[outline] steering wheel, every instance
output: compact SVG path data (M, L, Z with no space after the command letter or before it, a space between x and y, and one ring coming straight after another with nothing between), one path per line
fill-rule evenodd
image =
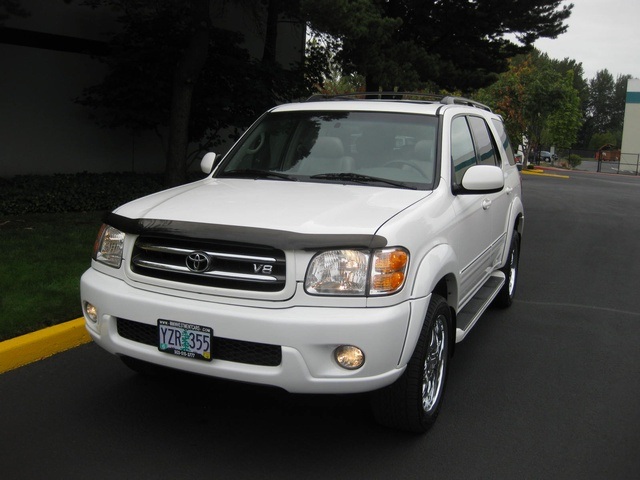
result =
M257 144L255 147L251 148L247 148L246 152L249 154L253 154L257 152L261 148L264 143L265 137L265 133L261 132L256 140L254 140L254 144L257 140Z
M402 160L394 160L384 164L383 167L400 167L407 166L411 168L415 171L419 173L421 177L425 177L425 174L414 164L408 161Z

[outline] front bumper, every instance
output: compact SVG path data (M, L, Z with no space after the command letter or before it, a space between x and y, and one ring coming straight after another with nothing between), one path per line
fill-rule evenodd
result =
M208 297L198 300L156 293L132 287L123 281L90 269L81 278L81 295L83 307L88 302L97 307L98 318L95 323L85 315L87 329L96 343L112 354L128 356L172 368L210 376L246 382L276 386L295 393L354 393L375 390L394 382L405 370L400 358L407 358L405 349L413 350L415 341L410 334L409 323L416 321L422 324L430 297L406 301L393 306L372 308L336 308L287 305L281 308L236 305L217 303ZM117 322L119 318L154 327L159 319L173 320L212 328L214 337L281 346L282 360L278 366L265 366L214 359L210 362L188 359L161 352L154 346L124 338L118 332ZM334 361L333 352L336 347L346 344L359 346L364 352L366 360L362 368L353 371L342 368Z

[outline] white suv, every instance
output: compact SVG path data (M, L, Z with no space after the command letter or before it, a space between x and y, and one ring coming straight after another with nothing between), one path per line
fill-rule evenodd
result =
M391 100L349 97L313 98L306 102L278 106L263 114L222 159L207 153L201 164L208 178L130 202L108 215L96 241L91 268L81 278L81 297L87 328L96 343L141 373L164 367L233 380L277 386L293 393L350 393L371 391L373 413L382 424L413 431L426 431L438 414L454 342L461 342L491 302L508 307L514 295L524 218L520 177L501 118L483 105L466 99L447 97L436 100L396 99Z

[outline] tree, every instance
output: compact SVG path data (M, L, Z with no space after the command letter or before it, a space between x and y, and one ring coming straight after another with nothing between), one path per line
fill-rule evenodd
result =
M327 95L334 95L359 91L363 91L364 85L364 77L356 73L350 74L344 74L335 59L335 52L339 51L340 46L340 42L328 35L313 31L308 33L306 56L307 61L315 61L318 67L317 76L313 82L314 87L319 93Z
M498 81L477 93L476 98L494 107L503 116L511 138L518 142L522 141L525 147L525 158L528 159L531 149L539 150L542 143L560 146L569 146L574 143L582 120L579 92L574 88L574 72L570 69L562 74L556 70L557 65L546 56L536 51L528 55L515 58L511 61L508 71L500 75Z
M554 70L564 76L570 71L573 73L572 87L577 91L580 101L580 108L582 112L582 116L586 118L586 111L589 99L589 87L588 82L584 75L584 69L581 62L568 58L564 58L563 60L551 59L545 54L540 54L548 62ZM539 54L539 53L535 48L532 54L535 55Z
M577 138L577 134L582 124L582 113L579 92L573 87L574 72L570 70L560 77L558 82L553 88L557 89L560 99L554 111L550 113L546 120L541 139L543 144L550 145L554 145L558 147L571 147L575 142Z
M246 50L240 46L243 38L240 34L214 27L210 20L213 9L224 1L192 0L186 2L171 0L88 0L83 3L92 7L103 6L115 9L119 14L120 31L114 34L109 44L110 54L101 59L108 66L108 73L100 84L85 89L77 102L92 108L95 120L101 125L111 128L125 127L135 134L144 130L154 130L164 143L166 154L165 181L167 187L185 182L189 160L222 140L219 135L225 129L231 129L230 137L234 137L263 111L277 102L284 91L289 99L309 90L305 87L302 64L288 70L276 64L272 49L278 36L273 31L273 16L290 7L291 0L275 0L275 11L268 5L251 5L267 15L267 40L262 58L251 58ZM192 141L199 144L194 151L188 153L187 148Z
M586 110L586 121L580 133L582 143L592 149L599 149L605 142L620 146L622 137L627 82L631 75L619 75L615 81L613 75L605 69L597 72L595 77L589 81L589 97ZM602 138L606 138L608 140L602 143Z
M486 86L497 79L497 74L506 70L508 58L531 49L533 42L540 37L554 38L566 30L564 22L570 14L574 4L561 5L561 0L534 0L527 2L515 0L477 0L473 2L406 0L301 0L301 12L314 29L330 34L342 41L342 48L337 57L345 74L358 73L365 76L367 90L415 89L436 84L441 88L466 92ZM516 35L519 45L507 39L509 34Z
M607 69L597 72L595 78L591 79L589 83L589 101L587 110L587 114L591 121L593 133L601 133L609 130L612 124L612 112L611 107L614 101L614 79Z
M563 61L552 59L546 54L534 49L530 54L536 68L546 75L550 77L546 88L557 98L555 108L550 112L545 120L540 140L543 145L562 147L570 147L577 141L577 134L583 122L584 114L584 105L588 97L587 83L583 76L582 64L566 57Z
M186 181L186 168L187 148L189 141L189 123L194 89L207 60L210 43L210 32L212 28L210 14L210 0L191 0L191 9L184 17L188 24L188 41L182 53L178 58L172 77L172 96L170 110L169 133L169 141L167 155L167 163L165 173L165 184L170 185L177 185Z
M0 0L0 26L2 26L4 22L12 16L20 17L25 18L30 16L30 12L22 6L20 0Z
M620 138L617 145L621 145L621 138L624 121L625 110L626 106L627 84L629 79L633 78L633 75L619 75L616 80L614 87L613 100L611 107L612 112L611 117L611 132L619 132Z

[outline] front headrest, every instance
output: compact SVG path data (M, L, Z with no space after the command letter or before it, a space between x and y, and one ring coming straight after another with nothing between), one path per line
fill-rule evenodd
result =
M334 158L342 157L344 154L344 149L343 144L340 138L336 137L319 137L312 148L310 153L314 156Z

